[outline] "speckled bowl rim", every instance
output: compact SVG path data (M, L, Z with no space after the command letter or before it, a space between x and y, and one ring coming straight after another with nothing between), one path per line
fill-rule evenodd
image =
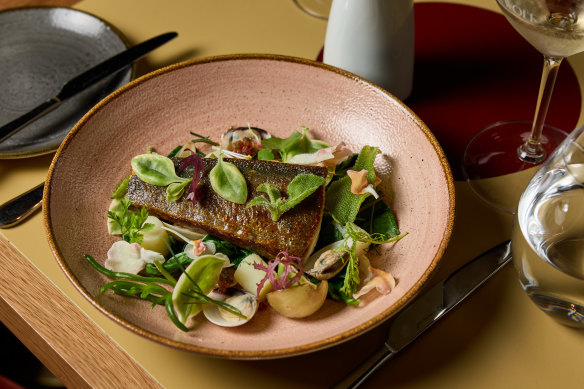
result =
M73 8L68 7L36 5L34 6L27 6L8 8L0 11L0 14L16 11L40 9L62 9L81 13L92 17L99 21L111 29L114 34L119 38L121 42L126 48L126 49L130 47L130 43L126 36L115 26L106 20L89 12L83 11ZM0 153L0 159L19 159L35 157L53 153L58 149L59 145L51 145L53 146L42 147L33 150L25 151L8 152ZM135 80L137 66L135 61L131 68L130 79L128 83Z
M372 329L394 315L416 296L434 273L445 252L453 230L455 205L455 192L453 176L447 159L436 138L425 124L402 102L390 93L376 85L354 74L332 66L302 58L270 54L232 54L191 60L164 67L143 76L127 84L106 97L85 115L74 127L66 137L58 149L50 166L44 189L42 210L45 229L50 248L61 268L80 293L94 306L113 321L137 334L154 341L175 348L210 356L237 359L268 359L294 356L325 349L349 340ZM356 82L370 85L387 95L388 99L397 101L402 109L408 113L431 144L439 159L447 186L449 203L448 218L442 239L435 255L430 264L417 282L394 304L371 319L341 333L315 342L294 347L266 350L236 350L223 350L179 342L150 332L113 314L92 297L72 273L62 255L51 231L51 222L49 194L53 183L53 175L61 156L86 122L92 118L100 109L131 89L160 75L180 69L205 63L244 60L255 60L278 61L301 64L316 67L339 74Z

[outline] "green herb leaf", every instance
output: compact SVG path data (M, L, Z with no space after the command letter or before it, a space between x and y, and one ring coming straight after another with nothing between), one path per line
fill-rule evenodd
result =
M275 159L275 155L274 154L271 150L264 148L265 149L261 149L258 151L257 158L259 160L273 160Z
M225 264L225 260L213 255L203 255L189 265L184 271L178 280L173 292L173 301L175 310L180 321L184 324L188 318L199 313L202 309L202 304L210 301L207 295L218 281L222 268Z
M320 149L328 147L330 146L326 143L321 141L310 139L307 134L308 128L302 125L302 133L295 131L287 138L278 138L273 136L262 140L262 145L266 148L272 150L277 150L280 154L284 162L288 161L297 154L313 153Z
M281 194L279 190L275 188L273 188L267 183L262 183L264 184L260 184L257 188L257 191L265 192L268 196L270 203L275 203L279 200L281 199Z
M167 156L167 158L172 158L176 156L179 152L180 151L181 151L183 146L179 145L180 146L176 146Z
M115 280L104 284L100 290L100 293L104 293L108 290L112 290L114 293L127 296L132 296L147 300L157 304L164 304L165 298L170 292L166 289L152 282L141 282L122 280Z
M114 191L111 195L111 199L120 199L125 196L131 175L127 177L126 177L119 182L116 186L115 190Z
M114 215L121 216L124 211L124 207L121 199L115 198L111 200L110 205L108 209L108 216L110 211ZM108 233L111 235L121 235L122 233L120 223L115 219L108 217L107 228L108 226Z
M405 234L388 238L385 235L377 233L370 234L353 223L350 222L346 224L345 229L346 233L345 248L350 254L349 260L346 269L343 285L339 290L348 296L352 296L357 290L360 283L359 270L359 259L356 252L358 242L362 242L376 244L380 244L398 241L406 235ZM349 242L349 238L352 243L350 247L347 247L347 243Z
M167 186L173 183L183 183L189 179L177 176L172 160L164 156L154 153L148 153L136 156L131 160L131 165L136 175L143 181L149 184L159 186Z
M89 263L93 267L101 273L115 280L104 285L101 289L101 293L110 290L117 294L138 297L150 301L154 304L161 304L165 305L166 311L172 322L180 329L185 332L189 330L178 319L172 301L172 292L157 284L163 284L175 286L175 282L165 278L153 277L146 277L128 273L118 272L111 271L100 264L90 255L84 255L84 257Z
M267 193L269 200L262 196L257 196L249 202L247 206L264 206L270 211L273 221L277 221L281 215L294 207L320 187L325 184L325 178L311 174L301 174L297 176L288 184L287 189L288 198L284 199L276 188L272 188L268 183L264 183L258 186L256 190Z
M344 302L349 305L357 305L359 302L359 300L352 297L353 294L347 295L342 291L344 285L345 275L344 273L340 273L340 274L329 280L328 281L328 295L333 299L339 301Z
M354 243L352 248L351 248L348 262L346 266L344 282L342 287L340 289L341 292L347 296L351 296L355 293L360 282L359 273L359 265L358 258L353 251L355 251L354 247L356 244Z
M351 192L351 180L347 175L335 181L331 182L326 192L325 209L330 212L333 217L339 224L344 225L349 222L354 222L361 206L363 202L370 194L366 193L357 195ZM360 171L364 169L368 171L366 177L369 183L374 184L376 180L376 177L373 165L376 155L381 151L376 147L368 146L364 146L361 151L352 170Z
M354 244L357 242L363 242L375 244L382 244L397 241L404 237L407 233L390 237L387 237L383 234L379 233L375 233L369 234L364 230L353 223L347 223L345 229L347 236L353 240Z
M91 256L86 254L84 257L93 268L104 275L113 279L123 279L141 282L153 282L165 284L172 286L175 284L171 282L164 278L154 277L147 277L134 274L130 273L120 272L116 272L108 269L103 266L99 263Z
M294 202L298 203L307 197L324 184L325 180L323 177L318 176L311 174L299 174L287 185L288 203L290 203L291 198ZM289 206L292 207L296 205L296 204Z
M222 154L220 153L218 161L214 168L210 171L209 176L210 182L213 189L217 194L226 200L239 204L245 204L248 194L246 181L242 174L234 164L223 161Z
M167 187L166 192L166 200L169 201L176 201L181 198L187 186L191 183L192 179L192 178L180 183L172 183Z
M193 144L194 143L200 142L209 144L213 146L219 146L219 143L216 142L211 140L209 136L205 136L207 137L198 134L194 132L190 132L190 134L197 137L197 138L192 140Z
M143 234L141 233L148 231L154 227L152 223L145 223L148 213L146 208L142 207L139 212L132 212L130 209L131 203L129 199L123 198L120 204L116 205L116 210L110 210L107 214L110 221L110 230L118 232L122 235L122 239L130 243L141 243L143 239Z
M240 262L246 257L253 253L248 250L242 248L224 240L219 239L210 235L208 235L203 238L203 242L212 242L215 244L216 252L225 254L229 258L231 263L236 267L239 266Z
M180 270L180 266L188 266L193 260L185 252L180 252L170 258L163 263L162 266L165 271L171 274L178 272ZM142 272L146 275L151 276L156 276L161 275L159 268L154 264L147 263L145 267Z
M401 234L391 209L380 199L372 201L370 204L364 204L357 216L355 223L360 227L372 234L382 234L387 239ZM373 199L371 196L368 200Z

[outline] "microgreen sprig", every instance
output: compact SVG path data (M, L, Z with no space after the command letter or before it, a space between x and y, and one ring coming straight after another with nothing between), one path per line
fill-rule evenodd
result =
M122 237L122 239L130 243L141 243L143 240L143 232L146 232L152 229L154 225L150 223L145 223L148 216L148 211L144 206L138 212L134 212L129 209L131 205L130 199L125 198L121 198L121 212L108 211L107 215L115 224L119 225Z
M349 254L349 261L347 265L343 285L340 290L347 296L351 296L356 292L360 282L359 269L359 259L356 252L357 250L357 243L360 242L375 244L382 244L397 241L404 237L407 233L387 238L384 234L378 233L374 233L370 234L353 223L349 222L345 225L346 237L344 243L340 249L347 251ZM351 243L349 244L349 238Z
M219 146L219 143L216 142L211 140L209 136L203 136L194 132L190 132L190 134L197 137L197 138L192 140L193 143L201 142L202 143L206 143L213 146Z

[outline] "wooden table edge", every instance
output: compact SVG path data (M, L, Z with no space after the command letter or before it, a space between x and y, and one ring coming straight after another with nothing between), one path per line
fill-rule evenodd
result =
M0 236L0 261L2 268L0 275L0 319L6 326L65 386L78 388L87 387L95 388L108 387L122 383L124 387L161 388L160 384L139 365L108 336L26 258L11 244ZM20 288L9 287L21 284Z

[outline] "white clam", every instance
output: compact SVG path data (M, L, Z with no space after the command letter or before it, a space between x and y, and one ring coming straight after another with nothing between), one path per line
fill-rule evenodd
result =
M261 128L253 127L237 127L229 130L222 136L221 141L221 148L229 151L234 150L234 144L239 141L249 140L254 141L260 143L262 139L266 139L271 137L269 133Z
M326 246L310 256L304 265L304 269L306 273L320 280L326 280L331 278L340 272L348 262L348 252L339 248L346 243L343 241L337 241Z
M348 262L350 256L348 249L352 247L353 243L353 239L348 237L344 227L338 226L338 228L346 239L331 243L312 254L304 263L304 271L308 274L320 280L327 280L333 277L343 269ZM370 242L357 241L354 254L358 257L369 250ZM345 246L348 250L343 250L341 246ZM355 226L356 228L365 232L359 227Z
M233 327L242 325L248 322L254 316L258 309L258 301L254 295L246 292L234 289L230 289L227 294L213 292L208 296L216 300L222 301L231 305L238 309L246 317L243 318L236 315L223 309L217 305L212 303L207 303L203 309L204 314L208 320L217 325L225 327Z

